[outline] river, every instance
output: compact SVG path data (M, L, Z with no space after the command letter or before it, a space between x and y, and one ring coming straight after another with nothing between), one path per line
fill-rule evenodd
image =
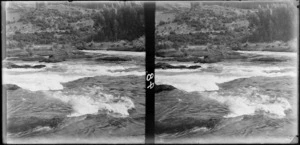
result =
M166 128L163 124L168 124L166 116L172 117L173 123L178 123L182 120L195 120L194 125L187 126L188 121L180 126L186 126L185 129L172 129L161 131L156 135L157 142L163 142L182 143L186 142L195 143L204 143L245 142L249 143L266 142L290 142L296 134L297 120L297 84L297 53L279 52L239 51L242 55L247 56L247 59L239 59L225 60L221 62L208 64L201 64L201 68L192 70L188 69L156 69L156 85L165 84L173 86L179 90L160 93L156 94L156 106L156 110L159 114L156 121ZM174 65L196 65L192 62L162 61ZM166 110L162 113L164 107L160 107L160 105L173 107L168 111ZM189 97L185 103L182 96ZM209 106L215 106L215 108L206 108ZM167 97L173 98L167 101ZM178 100L174 104L174 98ZM197 104L200 99L201 101Z
M19 89L8 90L6 94L7 106L7 141L13 143L27 142L32 143L46 142L53 143L68 143L89 142L93 143L144 142L144 114L145 104L144 102L145 92L143 88L145 71L144 64L140 62L140 58L144 59L145 52L127 52L113 51L109 53L95 50L97 51L83 51L93 56L93 58L101 57L101 55L122 57L128 55L133 58L129 61L123 61L119 62L109 61L97 61L94 59L77 59L54 63L46 63L34 61L19 61L7 59L3 62L10 62L19 65L44 65L47 67L39 68L3 68L3 84L9 84L18 85Z

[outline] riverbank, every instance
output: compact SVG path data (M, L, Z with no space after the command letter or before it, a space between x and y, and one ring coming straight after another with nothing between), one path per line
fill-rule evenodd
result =
M268 43L246 43L240 44L234 47L233 46L231 47L223 45L194 45L181 47L176 49L171 47L169 48L165 48L157 49L155 53L156 57L159 58L167 58L181 62L191 62L210 63L214 63L219 62L223 60L230 59L245 59L246 57L239 52L243 52L251 51L258 52L258 51L265 52L283 52L283 53L287 52L296 53L297 51L297 43L296 39L288 42L277 41Z

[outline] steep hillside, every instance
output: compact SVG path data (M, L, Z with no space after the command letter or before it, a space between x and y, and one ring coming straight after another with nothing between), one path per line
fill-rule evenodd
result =
M223 50L254 50L277 51L295 51L296 49L291 42L294 42L296 25L296 10L294 4L283 2L270 3L248 2L186 2L183 4L178 3L176 4L157 3L156 22L156 40L157 55L164 56L168 52L174 53L174 56L185 56L189 55L190 49L204 50L209 49L211 45ZM206 53L201 56L207 55Z
M6 31L8 48L14 48L18 47L21 48L30 45L43 45L56 43L61 44L65 44L69 43L78 47L81 47L90 43L113 42L123 40L127 41L129 43L134 40L139 40L144 35L143 8L141 3L118 2L112 3L102 3L98 2L82 3L58 2L32 2L26 3L24 2L18 3L10 2L7 7ZM129 24L125 20L131 20ZM86 45L84 49L89 49ZM142 50L145 48L140 48L138 49ZM136 30L134 33L132 29Z
M209 43L218 42L221 37L225 35L227 36L230 32L242 33L246 33L250 31L246 29L249 25L249 21L247 20L247 16L254 12L252 11L234 8L229 8L216 5L210 5L212 6L204 5L200 5L196 7L185 8L187 7L182 8L178 11L174 10L168 10L168 9L157 12L157 31L158 40L160 36L164 37L168 37L170 41L177 38L175 37L187 37L189 43L192 44L199 45ZM187 42L186 39L181 39L181 42Z

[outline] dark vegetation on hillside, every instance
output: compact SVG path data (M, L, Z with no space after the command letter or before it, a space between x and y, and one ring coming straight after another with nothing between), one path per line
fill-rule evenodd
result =
M295 37L296 24L293 22L296 22L296 13L295 8L291 8L294 6L288 5L285 6L277 7L276 6L268 8L258 9L258 12L256 12L256 16L252 15L248 18L250 22L250 27L257 27L253 34L248 37L249 41L252 42L266 42L279 41L283 41L287 42Z
M247 16L247 20L251 23L250 24L249 28L256 28L254 32L244 39L243 41L247 40L250 42L261 42L284 41L288 41L294 38L295 36L294 30L296 29L297 9L295 8L296 6L289 2L232 2L228 3L224 2L202 2L203 5L217 5L227 7L250 10L255 10L255 12ZM193 4L196 5L198 4Z
M109 41L124 40L128 40L130 41L140 37L144 34L145 30L144 29L144 10L142 6L134 3L132 3L129 5L119 6L114 9L104 9L101 15L97 15L93 18L95 22L95 26L93 27L97 28L101 27L101 31L98 31L96 35L92 36L92 38L96 41Z

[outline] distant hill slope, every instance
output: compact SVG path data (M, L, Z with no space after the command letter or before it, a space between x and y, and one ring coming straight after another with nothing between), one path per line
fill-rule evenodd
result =
M297 27L296 22L297 11L294 5L288 2L276 2L272 3L262 2L242 2L186 2L173 4L165 2L157 3L156 20L156 38L157 42L156 47L158 50L165 49L187 49L187 45L191 46L196 45L206 45L210 44L217 45L223 45L235 50L248 49L242 46L253 46L250 43L269 43L281 41L282 43L286 43L292 40L296 35L295 31ZM296 48L279 48L289 52ZM258 48L253 48L253 50L258 50ZM248 43L244 45L241 43Z
M7 47L18 47L18 45L47 44L57 43L62 44L68 43L89 42L96 42L113 41L126 40L130 41L138 39L144 35L144 27L143 6L141 3L121 2L110 3L92 2L87 3L53 2L9 2L7 9L6 29L7 43Z

